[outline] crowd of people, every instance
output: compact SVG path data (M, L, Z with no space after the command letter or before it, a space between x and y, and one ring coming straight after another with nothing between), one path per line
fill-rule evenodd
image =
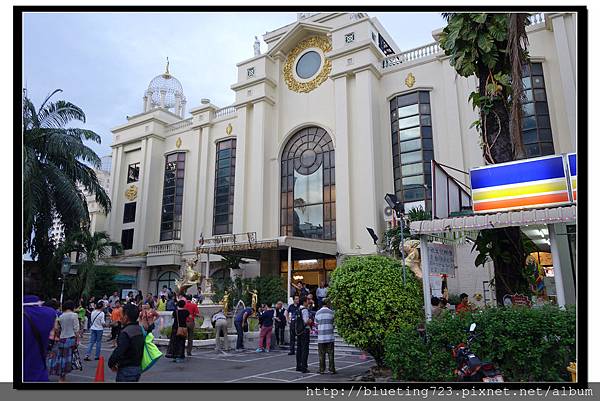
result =
M176 363L184 363L186 356L192 355L196 317L200 315L198 305L202 299L198 296L175 294L165 286L158 295L129 292L123 300L117 293L97 299L92 296L88 300L80 299L78 303L68 300L61 305L54 299L43 303L38 297L29 295L24 297L24 381L48 381L50 376L57 376L59 382L65 382L68 374L74 370L81 370L84 362L100 359L104 329L110 328L110 340L113 351L108 360L108 367L117 372L116 381L138 381L142 373L140 369L145 335L154 330L161 311L172 311L172 324L166 356ZM325 373L325 355L329 355L329 371L335 374L333 324L334 314L327 299L327 287L322 282L314 296L303 282L293 284L296 291L292 304L285 308L282 300L272 305L263 304L256 312L251 308L243 308L233 317L237 335L236 350L244 350L244 333L249 331L249 317L257 316L260 329L257 352L269 352L274 346L281 347L287 344L285 340L285 328L289 325L289 355L296 355L296 370L307 374L310 336L317 334L320 366L319 373ZM229 351L227 316L220 310L212 316L211 321L215 331L215 349ZM82 360L79 351L84 332L89 332L89 340ZM274 331L275 345L271 340Z

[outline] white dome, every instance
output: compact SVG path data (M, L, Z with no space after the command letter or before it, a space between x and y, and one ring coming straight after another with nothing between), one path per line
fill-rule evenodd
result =
M185 97L183 91L182 86L178 79L166 72L166 73L159 75L152 79L148 87L148 91L147 95L151 95L151 107L161 107L176 112L175 108L179 106L177 100L179 97L179 101L185 101ZM164 99L160 102L163 95Z

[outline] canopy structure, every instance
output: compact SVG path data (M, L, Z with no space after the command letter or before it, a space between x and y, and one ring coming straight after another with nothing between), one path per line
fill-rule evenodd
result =
M478 230L511 227L520 227L532 225L543 224L548 226L555 279L557 300L559 306L564 307L565 301L564 286L555 229L554 225L560 223L576 223L577 217L577 205L571 205L553 208L507 211L490 214L482 214L432 220L416 221L410 223L410 229L411 233L420 235L421 263L423 274L423 288L426 318L431 320L431 292L429 284L429 261L428 242L432 238L450 236L455 237L461 233L471 233Z

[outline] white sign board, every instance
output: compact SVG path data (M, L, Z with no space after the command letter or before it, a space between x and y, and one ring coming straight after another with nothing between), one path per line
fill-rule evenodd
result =
M438 243L428 243L429 269L431 274L452 274L454 270L454 252L452 246Z

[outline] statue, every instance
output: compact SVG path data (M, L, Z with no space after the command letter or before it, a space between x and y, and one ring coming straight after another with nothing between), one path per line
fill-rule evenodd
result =
M185 294L188 288L194 285L200 284L203 278L199 271L193 270L198 260L197 259L188 259L186 262L186 267L181 279L176 280L176 287L178 294Z
M260 49L260 42L257 37L258 36L255 36L254 49L254 56L259 56L261 54Z
M230 294L228 290L226 290L224 294L223 298L221 302L223 306L223 312L226 316L228 312L229 298L230 300Z
M255 288L254 290L248 292L253 295L252 296L251 301L252 305L252 309L254 312L255 315L257 311L258 297L258 292Z
M406 240L404 243L404 247L405 263L415 275L417 278L422 279L421 259L420 254L420 240Z

